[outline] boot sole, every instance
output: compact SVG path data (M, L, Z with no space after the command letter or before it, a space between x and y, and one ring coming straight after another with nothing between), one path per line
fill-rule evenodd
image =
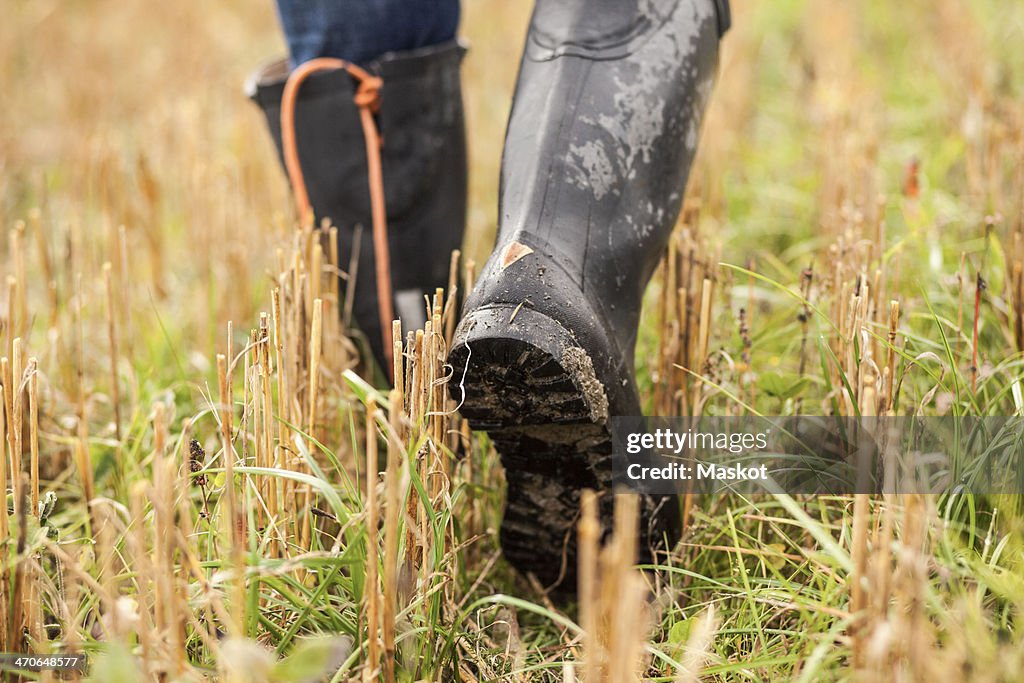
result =
M450 384L452 395L472 428L488 432L506 470L507 498L500 538L505 557L520 571L533 573L544 586L562 591L575 591L575 523L578 517L580 492L583 488L607 490L613 441L608 426L608 397L595 374L592 361L566 329L550 317L527 308L501 305L476 309L462 321L449 359L455 371Z

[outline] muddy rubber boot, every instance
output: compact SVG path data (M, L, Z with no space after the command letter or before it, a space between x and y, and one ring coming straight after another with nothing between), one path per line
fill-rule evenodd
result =
M447 284L451 252L460 247L465 224L467 169L460 69L464 48L454 42L405 52L389 53L362 67L382 79L377 126L382 139L382 161L394 312L408 329L420 328L425 320L425 295ZM326 218L339 228L339 265L348 271L357 232L359 248L352 313L376 360L387 376L385 342L390 344L391 330L382 333L378 306L366 148L354 95L356 84L344 70L315 73L302 84L295 107L297 151L317 225ZM262 108L278 152L282 156L281 102L289 69L285 59L260 68L246 83L247 94Z
M717 62L720 36L728 24L727 4L709 0L538 0L529 30L504 146L497 244L466 304L450 356L453 372L449 391L474 429L488 431L505 467L508 490L501 540L505 557L521 571L534 573L543 584L568 592L575 591L575 538L581 488L602 490L602 517L610 510L611 453L610 416L641 415L633 358L643 292L665 248L679 212ZM640 547L645 548L678 532L678 507L676 499L644 497Z

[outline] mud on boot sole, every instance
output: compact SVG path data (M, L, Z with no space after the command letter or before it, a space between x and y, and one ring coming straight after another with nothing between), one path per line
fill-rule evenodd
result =
M575 591L575 537L581 489L589 488L604 492L602 508L610 510L611 496L606 494L611 478L612 440L608 422L608 398L594 371L590 357L576 344L571 334L550 317L525 307L497 306L476 309L462 323L449 359L454 369L450 392L473 429L487 431L505 467L508 490L500 540L506 558L520 571L534 573L545 587L557 584L557 591Z

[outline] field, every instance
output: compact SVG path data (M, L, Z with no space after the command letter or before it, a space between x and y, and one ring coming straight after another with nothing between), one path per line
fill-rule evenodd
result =
M85 651L96 681L167 680L307 681L314 680L775 680L1024 681L1024 505L1020 495L722 496L689 498L683 541L656 567L634 568L629 497L621 497L613 540L600 550L590 505L581 512L580 601L560 603L503 563L497 543L504 475L485 434L471 434L446 400L444 356L462 297L493 239L502 136L531 3L520 0L465 0L462 33L471 46L464 67L471 175L468 236L447 293L434 299L429 329L405 341L406 380L398 391L381 391L359 378L360 364L338 311L337 258L296 221L289 191L258 112L240 88L251 67L284 51L270 3L11 0L0 23L0 349L3 391L0 481L7 491L7 514L0 514L0 652ZM1024 415L1024 13L1024 4L998 1L733 0L734 17L678 231L648 294L636 360L649 414Z

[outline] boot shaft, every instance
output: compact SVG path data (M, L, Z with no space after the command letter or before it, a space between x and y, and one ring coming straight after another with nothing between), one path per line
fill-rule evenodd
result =
M550 254L594 304L603 310L623 349L632 351L642 295L676 222L699 138L702 118L716 70L721 16L713 0L604 0L600 2L538 0L526 44L506 140L502 170L499 244L517 240Z
M366 65L366 70L382 79L379 110L375 118L382 141L381 151L390 254L390 271L395 311L407 329L421 326L425 317L423 297L447 282L451 251L461 246L465 222L467 167L460 69L464 48L455 42L401 53L389 53ZM348 74L340 70L313 74L303 82L295 105L295 128L298 155L317 225L326 218L339 227L339 262L346 271L357 246L353 315L379 363L385 358L384 344L390 342L390 330L381 330L378 307L366 146L354 98L356 85ZM284 59L257 71L246 86L251 98L261 107L282 162L281 103L289 68Z

